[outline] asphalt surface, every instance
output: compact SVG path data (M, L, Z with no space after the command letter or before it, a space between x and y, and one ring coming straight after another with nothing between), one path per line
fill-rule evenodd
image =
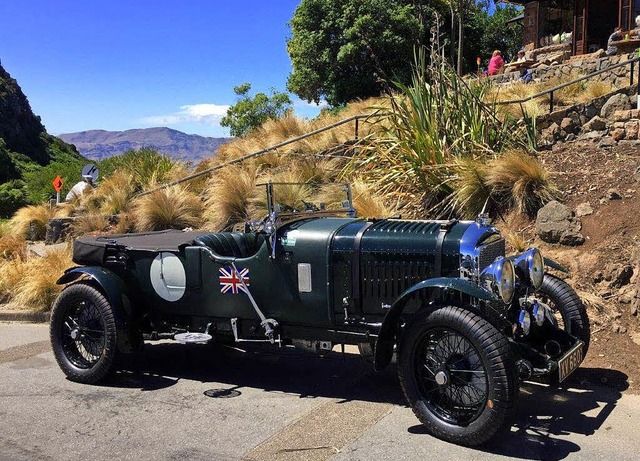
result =
M323 358L288 348L240 350L218 346L188 346L165 342L149 345L144 352L126 360L123 370L101 386L80 385L67 380L59 369L48 344L48 326L41 324L0 323L0 460L335 460L396 460L400 459L491 460L519 459L526 460L638 460L640 455L640 396L628 395L600 383L621 381L620 373L614 370L577 370L568 389L552 389L528 384L523 388L513 426L487 445L478 449L463 448L428 436L404 401L393 367L382 373L373 373L369 365L357 355L332 353Z

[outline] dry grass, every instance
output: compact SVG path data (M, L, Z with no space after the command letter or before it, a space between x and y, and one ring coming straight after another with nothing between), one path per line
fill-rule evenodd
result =
M135 230L140 231L153 231L174 228L174 229L197 228L202 224L203 204L199 197L183 187L173 186L152 193L137 199L133 206L132 214L135 218Z
M109 229L109 220L105 215L97 213L87 213L76 218L72 225L72 231L74 235L97 234L107 232Z
M384 107L387 102L379 97L351 103L344 109L337 114L324 113L312 121L296 117L289 114L277 120L270 119L262 126L242 138L237 138L220 147L217 154L221 161L228 161L260 150L320 128L357 114L370 114L377 108ZM283 147L278 152L282 154L295 153L307 154L320 152L354 139L355 121L335 128ZM375 129L375 125L369 122L359 121L359 138L365 136ZM265 162L269 160L269 156L261 156L260 161Z
M230 165L220 170L209 180L208 185L204 192L206 198L204 215L207 221L206 227L218 231L232 228L236 224L246 222L248 215L248 208L252 197L255 193L255 171L235 165Z
M49 250L43 257L35 256L21 257L8 261L0 261L0 297L10 301L21 309L36 311L47 311L62 287L56 284L57 279L61 276L66 268L72 266L70 246L62 250Z
M386 204L384 200L377 192L374 186L366 183L360 179L356 179L351 183L353 199L353 205L359 217L378 218L384 218L389 217L394 214L393 210Z
M534 156L518 151L511 151L498 157L490 163L487 175L487 183L491 186L496 197L502 201L503 208L507 209L514 205L518 211L533 217L539 208L556 197L558 193L557 189L551 180L548 173L544 167Z
M524 234L514 231L509 231L504 234L504 237L508 245L510 245L514 253L521 253L525 251L528 247L527 241L523 235Z
M44 239L48 222L55 214L50 207L46 205L28 205L16 211L16 212L9 222L9 226L13 235L20 236L26 238L30 237L36 240L40 240Z
M134 223L133 219L130 214L126 213L119 213L116 218L116 222L111 231L116 234L122 234L126 233L133 232L134 228Z
M616 87L608 81L588 81L584 89L578 94L576 98L576 102L581 103L587 103L595 99L610 93L616 89Z
M557 107L589 102L596 98L603 96L617 89L613 84L607 81L595 80L585 80L554 91L554 102ZM505 85L496 85L489 91L485 100L489 102L523 99L581 76L579 73L574 73L558 78L553 78L544 83L533 83L527 84L518 81ZM498 113L502 116L508 115L515 118L522 118L524 114L529 117L533 117L548 114L550 97L548 93L547 95L519 104L513 104L497 106Z
M101 201L99 208L101 213L107 215L112 215L127 211L129 207L135 191L133 180L133 176L127 171L117 171L101 182L95 194L101 197Z
M26 253L26 241L23 236L15 235L6 235L0 238L0 259L8 260L12 259L21 258L25 257Z
M288 183L286 184L275 184L273 187L273 197L275 205L280 205L282 213L305 210L306 204L313 201L313 187L305 182L296 170L293 169L267 174L258 178L256 183L266 183L270 181L274 183ZM266 202L266 194L263 188L256 190L256 194L253 199L250 206L250 215L253 217L264 217L268 212L268 206Z
M477 160L462 160L457 162L455 169L456 176L452 200L451 201L451 211L468 218L475 217L484 210L487 205L492 205L488 202L493 192L492 188L488 183L488 168L486 164Z

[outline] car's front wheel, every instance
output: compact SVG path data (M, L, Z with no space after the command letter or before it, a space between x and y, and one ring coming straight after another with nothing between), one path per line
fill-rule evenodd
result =
M460 445L471 446L479 445L492 437L508 418L518 394L518 383L515 364L507 338L488 322L477 314L456 306L447 306L432 310L424 310L417 313L407 327L400 346L398 373L402 389L415 414L431 434L437 437Z
M60 367L70 380L78 382L92 384L100 381L113 370L117 348L117 330L113 307L99 290L82 282L66 287L57 298L52 308L50 334L53 351L56 359Z

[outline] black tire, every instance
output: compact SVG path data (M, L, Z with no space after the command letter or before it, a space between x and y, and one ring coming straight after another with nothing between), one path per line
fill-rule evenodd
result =
M362 358L369 363L374 364L375 356L374 352L375 348L375 343L365 342L367 343L358 343L358 349L359 353Z
M70 380L82 383L93 384L100 381L113 371L117 350L117 327L113 308L102 293L94 287L84 283L76 283L65 288L57 298L52 309L50 328L50 336L54 355L60 367Z
M400 349L398 372L401 385L406 398L418 418L431 434L443 440L466 446L476 446L488 441L509 420L518 394L518 381L514 358L507 338L486 320L474 313L460 307L449 306L431 310L417 312L404 333Z
M583 357L586 357L590 342L590 326L588 316L585 307L576 293L573 288L561 279L553 275L545 274L542 286L538 291L537 296L539 298L552 309L555 314L560 328L584 342Z

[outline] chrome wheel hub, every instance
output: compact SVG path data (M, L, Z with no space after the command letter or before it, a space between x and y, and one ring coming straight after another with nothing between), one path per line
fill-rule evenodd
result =
M449 376L447 372L445 371L440 371L436 373L435 378L436 383L440 386L442 386L446 385L449 381Z

